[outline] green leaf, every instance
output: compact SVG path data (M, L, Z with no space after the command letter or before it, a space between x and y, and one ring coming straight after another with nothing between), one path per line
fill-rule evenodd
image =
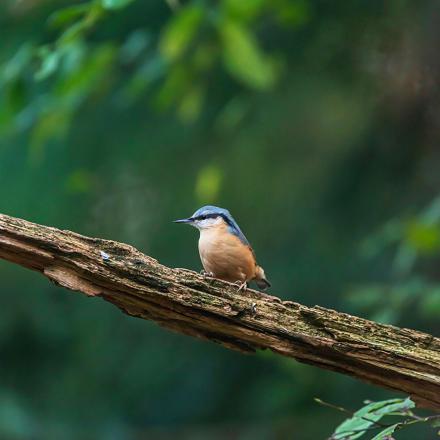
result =
M75 106L85 98L92 90L97 91L101 88L106 86L107 81L111 79L110 67L115 57L116 51L114 46L110 45L102 45L87 55L87 61L77 66L75 70L60 81L56 85L54 92L57 97L63 99L65 103Z
M60 53L56 50L50 51L46 49L41 53L42 60L40 68L35 74L35 80L39 81L43 80L50 76L53 72L54 73L59 65L60 59L61 58Z
M209 43L207 44L199 44L194 52L192 63L194 67L197 71L206 71L211 68L216 60L218 52L217 53L216 47Z
M65 25L85 15L91 8L91 3L85 3L66 7L56 11L50 15L48 21L50 26L55 27L60 27Z
M169 108L169 106L183 96L184 92L190 83L192 78L187 68L182 64L176 64L174 68L170 70L163 84L156 95L156 103L159 109L164 109Z
M86 61L86 57L90 55L91 51L89 51L85 42L80 39L72 41L70 44L63 45L62 50L63 59L60 68L60 72L63 77L67 77L71 74L77 71Z
M202 7L198 5L193 5L183 9L173 17L169 24L166 27L160 39L159 48L160 52L166 60L173 61L182 56L193 40L198 30L200 24L204 15L204 11Z
M427 224L417 221L412 221L407 225L405 237L406 242L420 253L426 253L428 254L440 250L440 228L435 224Z
M190 123L195 121L199 115L203 104L204 94L204 89L196 84L190 88L183 96L178 109L178 114L181 120L186 123Z
M114 10L121 9L125 7L133 1L134 0L101 0L101 4L105 9Z
M406 399L393 399L370 403L359 410L354 414L352 418L346 420L337 427L332 437L336 440L353 440L362 436L368 428L369 428L382 418L383 416L398 412L404 412L416 406L409 397Z
M273 63L261 50L252 32L237 22L227 20L221 25L219 30L223 45L223 60L225 67L231 75L241 82L253 88L263 90L271 88L274 84L276 80L276 74Z
M147 59L145 63L141 65L137 71L122 89L120 97L125 104L129 104L138 99L155 81L164 76L166 69L165 63L160 56L157 56L152 58Z
M386 428L382 431L372 438L372 440L388 440L390 437L396 430L399 426L401 424L397 423L395 424L390 426Z
M16 78L20 76L32 60L34 53L34 48L33 44L29 43L24 43L10 60L1 66L0 73L0 79L1 83L4 83L15 80Z
M422 213L420 217L423 222L427 224L431 224L438 223L440 220L440 197L436 197L430 204Z
M391 399L372 403L372 410L369 410L374 414L383 416L392 414L396 413L400 413L404 414L409 410L415 408L415 404L409 397L405 399Z
M65 30L60 36L59 41L60 46L70 44L76 43L75 39L76 40L80 40L81 35L87 28L87 24L85 20L81 20L74 23Z
M125 63L132 63L143 53L150 43L152 37L146 31L138 29L132 32L124 43L120 48L119 54L119 58Z
M267 3L265 0L224 0L223 5L227 13L242 20L252 20L262 12Z
M296 27L300 26L309 21L311 12L310 9L310 3L306 0L298 0L294 1L290 0L278 0L271 3L277 17L280 23L289 27Z

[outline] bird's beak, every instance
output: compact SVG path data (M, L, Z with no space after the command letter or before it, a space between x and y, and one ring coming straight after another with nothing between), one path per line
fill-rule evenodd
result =
M194 219L192 218L188 218L184 219L180 219L173 221L176 223L193 223L194 221Z

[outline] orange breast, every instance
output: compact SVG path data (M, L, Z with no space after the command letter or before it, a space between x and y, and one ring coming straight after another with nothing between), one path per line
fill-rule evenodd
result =
M217 226L201 231L199 242L199 251L202 263L205 271L210 272L217 278L232 282L241 281L249 281L255 277L256 265L253 253L250 248L241 242L239 238L227 231L227 225L222 224Z

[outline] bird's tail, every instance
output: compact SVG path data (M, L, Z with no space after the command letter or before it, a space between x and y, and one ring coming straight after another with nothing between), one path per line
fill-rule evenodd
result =
M270 283L266 278L264 270L259 266L257 266L256 271L255 281L257 285L260 289L264 290L272 286Z

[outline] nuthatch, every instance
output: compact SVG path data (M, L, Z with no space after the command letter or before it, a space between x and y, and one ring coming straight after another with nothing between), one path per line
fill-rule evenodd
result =
M198 247L202 264L207 275L227 281L240 284L239 290L247 286L247 282L254 281L261 290L271 286L267 280L263 269L257 264L255 254L248 241L231 215L228 210L213 206L204 206L196 211L191 217L174 221L178 223L187 223L197 228L200 232Z

